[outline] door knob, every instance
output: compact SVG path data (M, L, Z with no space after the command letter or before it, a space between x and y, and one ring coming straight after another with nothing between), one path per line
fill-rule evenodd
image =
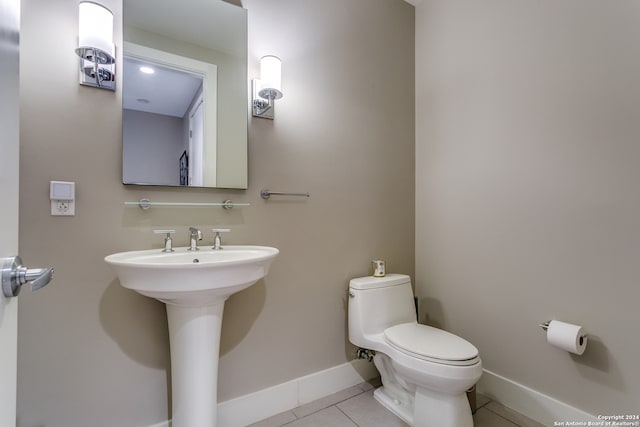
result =
M2 289L4 296L8 298L12 297L16 297L19 293L22 285L31 281L31 290L34 291L46 286L51 280L54 272L53 267L39 268L30 269L22 265L22 259L18 256L0 259L2 266L1 275Z

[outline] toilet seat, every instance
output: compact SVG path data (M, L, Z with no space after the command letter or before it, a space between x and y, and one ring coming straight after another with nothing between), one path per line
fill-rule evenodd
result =
M397 350L416 358L439 364L462 366L468 366L477 363L479 359L477 348L464 339L443 330L415 323L404 323L388 328L384 331L384 339L389 345Z

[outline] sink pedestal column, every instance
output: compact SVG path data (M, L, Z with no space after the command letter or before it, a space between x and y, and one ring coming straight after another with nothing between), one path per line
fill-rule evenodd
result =
M217 384L220 335L224 304L223 300L210 305L202 307L185 306L166 304L169 329L171 360L172 402L172 427L215 427L217 423Z

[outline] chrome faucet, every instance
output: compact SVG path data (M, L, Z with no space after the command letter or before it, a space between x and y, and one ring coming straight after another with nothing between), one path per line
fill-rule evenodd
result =
M215 250L220 250L224 248L221 245L221 238L220 233L228 232L232 231L230 229L226 228L225 229L221 228L215 228L211 230L215 233L214 240L214 245L212 249Z
M203 239L202 234L202 233L199 229L192 227L189 228L190 236L190 247L187 249L190 251L196 251L200 249L197 246L197 241Z

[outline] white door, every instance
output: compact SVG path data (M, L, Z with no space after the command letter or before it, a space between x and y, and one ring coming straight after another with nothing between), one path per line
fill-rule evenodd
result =
M19 88L19 22L20 0L0 0L0 197L2 201L0 205L0 258L18 255L18 215L19 143ZM0 426L16 426L16 373L17 351L17 298L6 298L0 289Z
M189 114L189 186L204 186L204 128L203 105L203 97L197 100Z

